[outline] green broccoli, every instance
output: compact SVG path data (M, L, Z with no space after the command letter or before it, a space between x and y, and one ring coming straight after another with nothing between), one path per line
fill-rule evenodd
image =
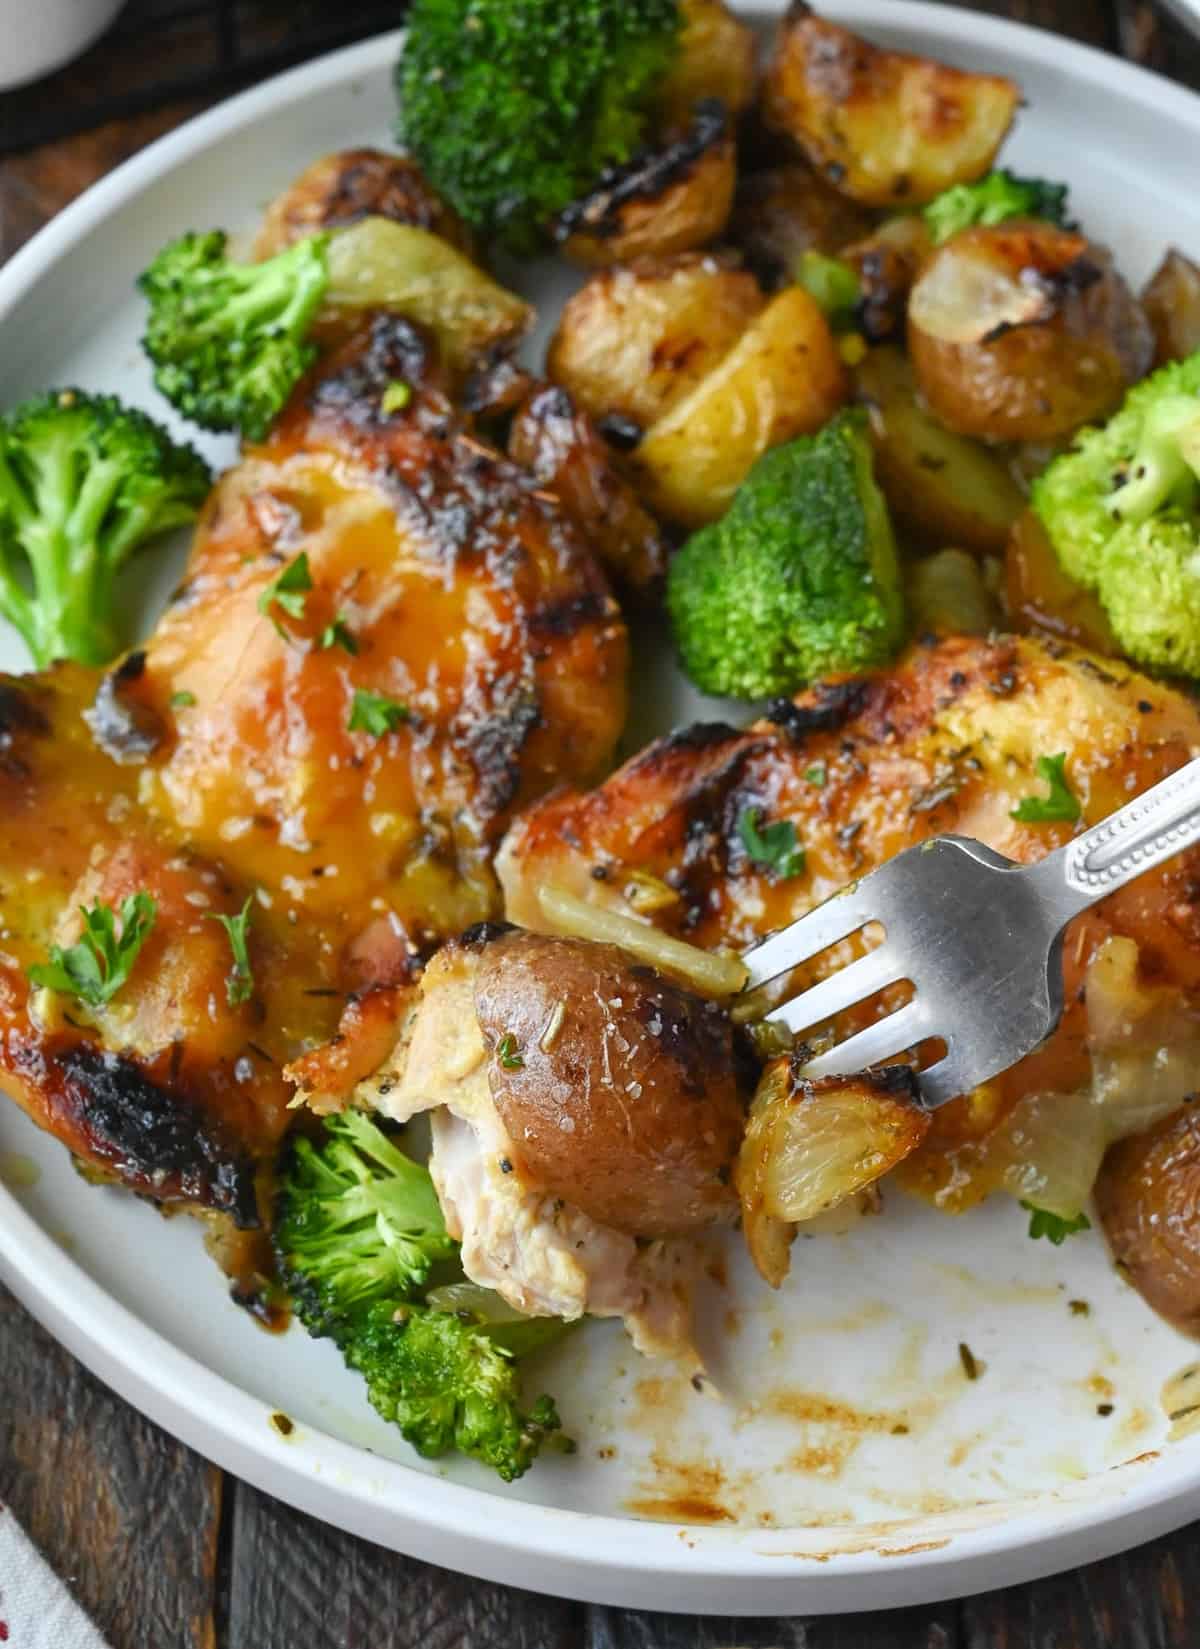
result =
M667 603L677 645L689 676L706 693L753 698L792 692L822 674L883 664L903 640L904 622L896 548L886 505L875 480L865 414L855 409L841 414L818 433L773 449L760 458L739 489L725 517L694 534L675 557L669 573Z
M115 588L119 572L134 553L157 536L194 519L211 483L208 468L192 448L177 444L149 417L114 398L66 388L28 400L0 420L0 612L20 631L39 667L64 658L97 665L109 662L121 648Z
M1068 186L1034 178L1023 178L1004 170L995 170L974 184L958 184L940 194L924 208L924 217L935 245L940 245L962 230L976 226L994 226L1014 217L1041 218L1064 228L1072 227L1066 216Z
M490 1466L507 1482L522 1474L560 1423L552 1400L542 1396L527 1413L519 1402L517 1360L563 1332L562 1322L520 1318L491 1292L464 1281L428 1172L412 1160L368 1117L352 1111L325 1121L325 1137L317 1146L301 1136L293 1141L284 1164L276 1209L275 1244L282 1277L299 1318L312 1335L332 1337L349 1365L365 1377L371 1404L422 1454L433 1458L456 1448ZM439 1287L427 1286L439 1271L448 1277Z
M1081 431L1071 450L1054 461L1032 487L1033 506L1066 573L1098 594L1121 648L1134 660L1153 668L1200 676L1200 355L1200 351L1181 362L1171 363L1134 388L1106 426Z
M220 230L184 236L163 248L137 282L151 306L143 346L153 365L156 388L188 419L209 430L240 430L249 440L261 440L318 351L306 337L328 286L327 234L304 238L263 263L240 265L226 257L226 236Z
M530 255L545 242L551 221L595 184L607 166L628 162L646 136L651 100L677 53L681 22L678 0L447 0L413 0L395 80L399 99L398 135L422 165L431 182L473 227L500 240L515 254Z

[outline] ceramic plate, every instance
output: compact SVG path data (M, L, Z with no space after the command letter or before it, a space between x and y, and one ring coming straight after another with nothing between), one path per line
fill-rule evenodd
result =
M124 1194L82 1187L60 1147L0 1106L0 1275L65 1344L134 1404L220 1464L317 1516L421 1558L510 1583L601 1601L732 1614L853 1610L916 1602L1013 1583L1120 1549L1183 1523L1200 1511L1200 1436L1169 1443L1161 1388L1195 1353L1117 1280L1095 1235L1056 1248L1027 1240L1024 1215L1004 1199L954 1223L896 1195L882 1219L798 1244L790 1284L773 1296L731 1251L727 1287L714 1286L704 1308L719 1400L636 1356L613 1324L590 1324L539 1371L580 1443L574 1458L549 1458L509 1489L469 1466L422 1464L372 1412L333 1348L295 1332L271 1339L230 1302L190 1220L167 1221ZM163 415L137 347L141 309L131 281L162 242L191 227L249 228L266 202L312 159L336 147L388 141L397 38L381 38L304 67L213 111L139 155L60 216L0 274L0 351L6 398L64 381L116 391ZM1139 281L1170 242L1200 250L1200 199L1194 191L1200 100L1150 75L1047 35L939 5L853 0L829 9L883 41L1016 77L1029 100L1004 159L1019 170L1069 177L1079 215ZM643 646L643 737L696 713L659 637ZM552 313L564 292L562 272L533 269L523 284ZM23 668L19 645L0 637L0 665ZM964 1378L960 1343L980 1362L981 1378ZM178 569L162 567L147 613ZM233 447L213 440L208 456L228 462ZM285 1439L272 1417L282 1412L295 1423Z

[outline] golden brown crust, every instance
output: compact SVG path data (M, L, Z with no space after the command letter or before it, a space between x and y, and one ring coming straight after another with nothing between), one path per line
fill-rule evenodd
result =
M1172 247L1168 252L1141 294L1141 301L1154 333L1156 366L1183 359L1200 349L1200 265Z
M731 1025L724 1010L671 983L613 946L512 932L492 940L483 950L475 987L476 1012L492 1058L488 1073L493 1100L527 1176L604 1224L637 1236L675 1235L728 1215L735 1204L728 1171L741 1136L745 1115L735 1070Z
M965 230L934 252L923 264L908 304L908 344L920 386L933 411L949 428L969 436L1006 441L1043 441L1066 435L1088 422L1102 420L1151 365L1153 342L1149 324L1106 250L1073 233L1031 220Z
M256 258L265 259L300 239L323 230L343 229L371 215L435 232L470 256L474 246L470 232L454 210L437 195L412 158L368 147L331 153L309 166L268 208L254 246Z
M910 206L926 202L951 185L974 180L988 170L1015 114L1020 96L1019 87L1003 77L968 73L906 53L883 50L813 12L802 0L794 0L779 26L764 86L764 111L768 124L792 138L833 185L856 201L875 206Z

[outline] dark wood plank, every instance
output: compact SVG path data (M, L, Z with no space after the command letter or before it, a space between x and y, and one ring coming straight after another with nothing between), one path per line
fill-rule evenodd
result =
M580 1609L571 1604L475 1580L399 1556L306 1517L242 1483L238 1485L233 1517L227 1636L220 1649L290 1649L297 1644L342 1649L579 1649Z
M596 1608L590 1611L584 1649L959 1649L960 1642L955 1604L926 1608L846 1616L799 1619L748 1619L680 1616Z
M6 1290L0 1292L0 1494L116 1649L214 1649L213 1584L221 1503L221 1474L142 1417L103 1386L38 1327Z
M962 1605L962 1649L1194 1649L1200 1628L1200 1549L1194 1526L1125 1555L1035 1583L966 1600Z
M1153 4L1148 0L1113 0L1116 25L1116 45L1121 54L1142 65L1179 79L1195 88L1200 88L1200 42L1160 4Z
M1115 44L1114 24L1109 7L1103 0L965 0L966 9L983 12L1039 27L1103 48L1112 48ZM949 4L964 4L964 0L943 0ZM982 63L977 66L985 70L987 65Z

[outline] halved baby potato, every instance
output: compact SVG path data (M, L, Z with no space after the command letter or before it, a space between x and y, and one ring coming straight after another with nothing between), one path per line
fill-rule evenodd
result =
M691 392L732 349L751 321L765 308L766 301L753 275L709 254L691 253L668 259L647 259L592 275L565 305L547 352L547 372L597 422L614 415L646 429Z
M932 238L922 214L905 213L889 217L871 233L843 248L840 255L858 274L861 294L856 317L859 330L870 342L881 342L903 333L909 296L922 265L933 249Z
M1107 416L1152 363L1153 338L1147 318L1105 250L1077 234L1038 220L1016 220L997 226L971 228L951 238L925 262L909 299L907 338L919 385L933 412L948 427L965 435L1000 441L1047 441Z
M1160 365L1185 358L1200 349L1200 266L1177 250L1170 249L1142 293L1141 300L1154 332L1156 345L1155 364Z
M915 1150L929 1129L931 1115L922 1107L915 1075L910 1066L880 1067L857 1076L805 1079L789 1054L773 1061L765 1071L754 1098L735 1173L746 1237L754 1262L766 1281L777 1287L788 1272L787 1252L793 1227L814 1218L866 1189Z
M1038 515L1031 509L1024 509L1016 521L1005 554L1006 596L1011 627L1017 630L1048 633L1109 656L1117 656L1120 651L1105 612L1096 595L1074 580L1063 568Z
M433 232L470 256L473 250L473 236L456 212L434 191L415 160L407 156L367 147L330 153L312 164L268 207L253 248L256 259L266 259L297 241L324 230L345 229L371 216Z
M876 475L896 521L913 541L934 550L956 545L980 554L1004 552L1013 523L1026 505L1023 495L1001 461L981 445L946 428L926 410L919 397L912 365L899 349L887 346L870 351L854 371L856 394L868 407L876 461Z
M990 167L1014 117L1020 98L1020 88L1006 77L969 73L911 54L878 48L846 29L817 15L803 0L794 0L778 29L764 87L764 114L769 125L791 137L838 190L873 207L923 204L953 185L978 179Z
M720 0L682 0L680 8L683 24L677 56L657 91L656 108L665 124L687 120L698 102L711 98L719 99L731 113L738 113L753 101L756 78L756 44L753 31L737 19Z
M1117 1264L1150 1306L1187 1334L1200 1334L1200 1106L1189 1102L1153 1128L1112 1146L1107 1154L1094 1191L1102 1225Z
M591 192L562 213L555 230L565 256L588 267L607 267L648 255L667 256L707 245L721 234L729 218L736 181L736 145L724 106L716 101L700 104L687 125L667 132L660 145L636 155L628 164L606 173Z
M846 399L850 383L828 321L814 300L801 287L790 287L771 300L717 367L646 432L630 459L631 472L649 506L663 518L687 527L698 527L721 516L755 461L770 447L821 428Z
M355 323L365 308L394 311L428 328L436 337L444 360L453 372L462 372L500 348L515 346L533 322L533 309L500 285L447 241L429 231L375 216L331 236L328 253L329 284L317 324L327 329Z

